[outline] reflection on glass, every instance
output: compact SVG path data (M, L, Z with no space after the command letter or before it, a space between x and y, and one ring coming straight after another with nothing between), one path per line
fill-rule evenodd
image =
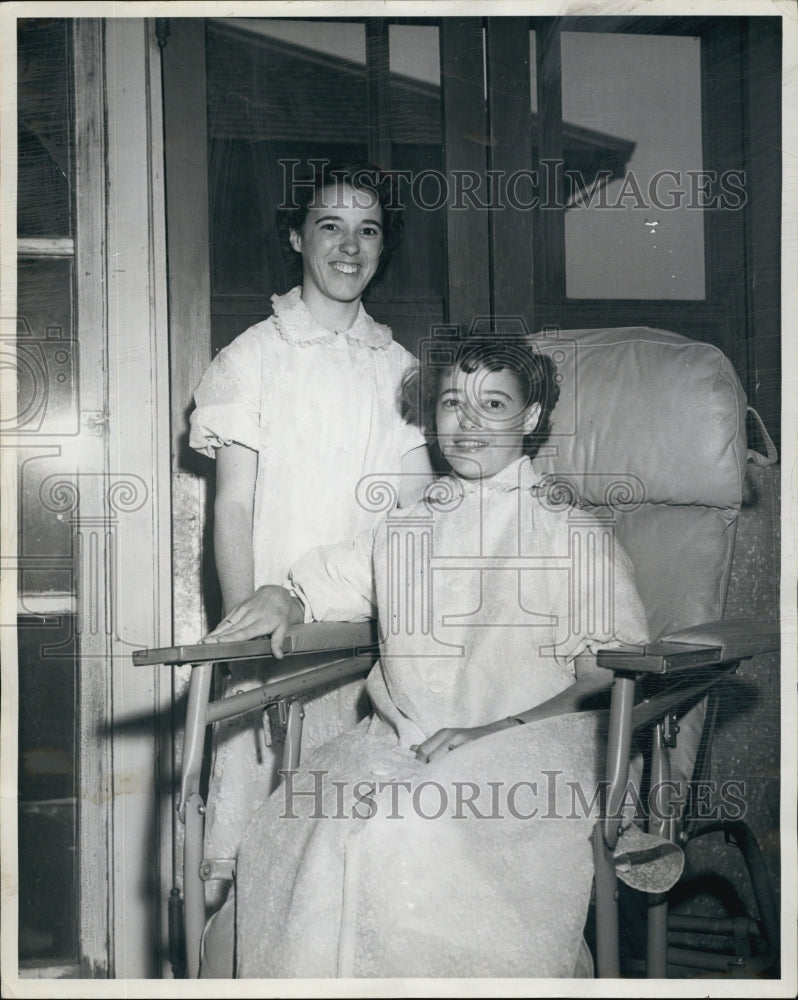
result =
M572 298L661 299L704 299L704 223L699 196L695 193L695 173L702 169L700 40L693 37L565 32L561 36L564 133L569 126L593 132L589 141L602 156L599 134L605 134L607 149L635 144L622 176L586 187L572 199L565 217L567 297Z
M389 28L389 59L391 73L397 78L402 78L408 85L413 81L440 92L440 62L438 28L434 26L391 24ZM440 124L438 119L437 135L440 135Z
M18 263L17 329L16 356L18 394L16 414L3 414L3 428L22 434L50 435L73 435L79 432L78 395L77 391L78 349L72 335L72 261L68 259L21 259Z
M367 150L367 96L365 66L365 25L346 22L247 19L210 23L207 38L207 88L211 227L214 348L221 346L263 314L245 318L233 302L222 307L219 297L258 296L267 308L270 294L286 292L299 278L298 262L276 235L274 213L293 177L309 159L326 157L338 161L365 159ZM242 22L247 31L232 29ZM287 161L301 161L293 167Z
M23 237L62 237L71 235L70 97L71 89L68 68L70 64L70 39L68 21L56 19L22 19L17 23L18 41L18 236Z
M30 597L56 596L67 601L76 594L77 582L74 566L73 541L74 533L73 512L59 510L59 498L65 497L75 478L75 470L59 457L56 448L18 449L19 468L18 477L21 507L23 512L19 535L19 598L22 609L27 610L34 608L36 602L30 603Z
M78 348L72 337L71 297L72 261L67 259L20 260L18 264L18 313L16 359L18 393L17 414L4 416L4 427L24 436L30 435L31 449L19 449L19 480L21 520L19 539L20 571L19 586L21 594L74 593L73 573L63 568L70 564L72 549L72 528L68 517L60 516L43 501L40 492L47 477L57 472L67 475L75 469L64 468L65 459L59 457L64 445L79 433Z
M307 57L316 52L323 58L350 62L365 67L366 59L365 26L353 22L311 19L250 18L243 19L226 18L220 23L272 41L286 50L292 45L302 51L301 56Z

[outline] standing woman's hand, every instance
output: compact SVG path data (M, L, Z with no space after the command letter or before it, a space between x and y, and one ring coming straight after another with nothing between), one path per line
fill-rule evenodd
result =
M272 654L278 659L283 657L282 647L288 625L303 623L304 611L302 604L292 593L280 586L265 585L261 587L233 609L214 630L204 637L203 642L239 642L266 635L271 635Z

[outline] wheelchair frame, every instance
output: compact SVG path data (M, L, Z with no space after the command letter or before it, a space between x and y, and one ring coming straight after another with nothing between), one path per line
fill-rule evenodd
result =
M203 882L210 878L235 878L235 859L203 859L205 805L200 788L206 727L220 720L277 705L287 726L281 767L292 770L298 765L303 711L298 697L321 684L366 673L377 655L376 626L372 621L360 624L338 623L294 626L286 632L283 660L272 660L267 682L258 689L211 701L212 669L217 662L271 658L270 640L182 646L135 651L134 665L192 665L184 739L178 817L185 827L182 900L178 885L171 890L169 905L170 960L175 978L198 977L202 935L206 920ZM682 642L679 634L641 647L623 647L598 651L598 666L613 671L606 775L608 786L605 814L593 827L598 977L620 977L618 890L614 853L620 833L619 810L628 781L632 733L642 728L653 728L651 776L667 794L660 815L669 816L670 749L676 741L675 711L702 698L738 667L741 660L779 648L779 625L761 621L729 621L688 629ZM760 920L680 917L670 929L729 936L735 943L735 956L668 947L668 894L649 897L646 972L648 978L666 978L669 963L752 976L774 966L779 956L779 915L762 856L753 834L743 822L706 824L697 829L675 816L653 824L652 832L683 846L693 837L720 831L741 850L751 880ZM708 770L707 747L713 720L702 736L696 768ZM646 690L648 678L663 679L656 694Z

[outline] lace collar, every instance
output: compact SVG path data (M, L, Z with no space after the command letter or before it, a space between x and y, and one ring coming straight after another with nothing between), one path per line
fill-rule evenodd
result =
M531 461L526 455L510 464L493 476L485 479L465 479L453 473L433 482L427 489L427 498L433 505L445 507L455 498L481 494L485 491L507 493L519 490L528 491L541 486L541 476L534 469Z
M279 332L285 341L302 346L313 344L335 344L342 335L350 342L376 349L388 347L392 340L390 328L374 321L366 312L361 302L355 321L351 327L340 335L324 327L314 319L301 297L301 286L297 286L284 295L273 295L271 299L274 314L273 318Z

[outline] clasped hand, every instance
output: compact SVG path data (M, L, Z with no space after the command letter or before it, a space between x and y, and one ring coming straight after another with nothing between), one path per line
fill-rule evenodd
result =
M271 646L273 655L278 659L282 658L285 633L289 625L303 623L304 612L301 602L286 589L280 586L266 585L260 587L228 613L218 626L200 641L204 643L237 642L271 634Z

